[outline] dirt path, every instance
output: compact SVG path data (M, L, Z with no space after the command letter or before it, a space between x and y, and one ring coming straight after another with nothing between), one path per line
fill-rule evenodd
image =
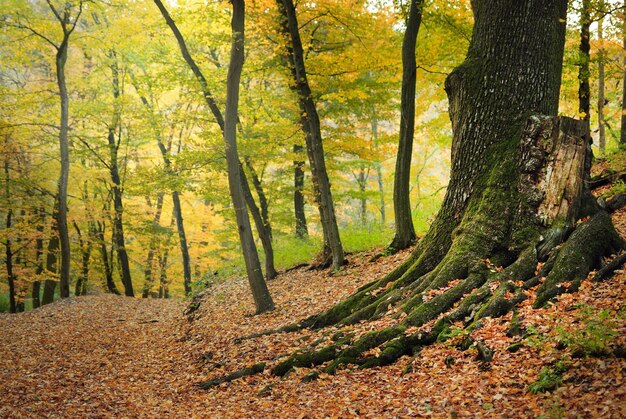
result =
M0 315L0 329L2 333L0 344L0 384L1 390L0 417L53 415L70 416L134 415L141 411L167 411L169 397L165 397L163 389L172 386L173 347L176 322L181 316L183 304L170 300L146 300L103 295L76 298L56 303L37 310L17 315Z

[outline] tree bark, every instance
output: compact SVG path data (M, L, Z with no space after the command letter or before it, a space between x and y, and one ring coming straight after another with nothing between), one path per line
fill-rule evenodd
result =
M281 30L287 41L287 60L291 70L294 84L293 88L298 95L301 115L301 122L305 135L308 156L310 163L316 199L318 206L324 234L324 253L330 252L332 259L332 266L334 270L339 270L344 263L344 253L339 234L331 191L331 187L326 168L321 131L320 120L310 87L308 82L295 7L292 0L277 0L278 7L281 15Z
M295 236L300 239L305 239L309 236L304 205L305 205L305 201L303 193L304 185L304 162L298 158L293 161L294 173L294 204L295 226ZM294 155L297 156L301 155L303 151L303 146L294 143L293 149Z
M401 109L400 136L396 161L396 170L394 178L394 200L395 235L388 249L393 252L407 248L415 242L416 236L413 224L409 193L410 173L414 132L415 110L416 70L416 43L422 19L423 0L412 0L402 46L402 60L403 72L401 96Z
M597 103L598 119L598 144L600 157L604 157L606 153L606 140L604 112L605 98L605 75L603 41L604 37L603 30L603 18L598 19L598 39L599 43L598 58L598 99Z

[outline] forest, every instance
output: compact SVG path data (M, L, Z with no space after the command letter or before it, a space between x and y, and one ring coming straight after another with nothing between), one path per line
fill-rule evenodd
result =
M626 200L626 2L614 0L323 0L319 1L75 0L4 0L0 6L0 224L0 300L3 370L0 416L82 415L129 416L273 416L283 414L326 416L610 416L626 416L622 375L626 354L625 262ZM489 379L496 390L488 398L476 383ZM388 402L367 400L369 391Z

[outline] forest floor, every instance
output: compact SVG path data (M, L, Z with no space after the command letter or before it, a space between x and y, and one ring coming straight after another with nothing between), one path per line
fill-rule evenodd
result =
M210 390L201 390L194 384L258 362L273 360L328 335L328 330L265 336L234 343L235 338L290 323L329 307L366 283L385 274L407 257L407 251L369 263L373 251L349 256L350 264L336 275L318 271L293 270L270 282L270 288L278 309L270 313L251 317L253 305L245 279L238 279L211 286L193 318L183 315L186 303L174 300L137 299L107 295L96 295L69 299L18 315L0 314L0 417L410 417L421 416L448 417L626 417L626 360L611 354L576 357L574 352L602 352L602 348L626 347L626 275L623 270L604 282L584 281L579 293L561 295L556 303L535 311L530 297L518 310L528 332L518 351L510 352L507 348L521 338L505 336L508 318L487 320L472 336L485 342L495 353L487 367L476 360L476 348L461 351L454 346L456 338L424 348L418 357L404 357L392 366L365 370L348 368L307 383L301 380L310 370L299 369L284 378L273 377L267 372L220 385ZM532 394L528 386L537 381L543 369L544 382L556 377L556 390ZM389 315L379 320L351 327L358 333L381 327L392 321ZM626 238L626 210L614 213L614 223ZM545 374L555 363L569 367L560 377ZM402 375L407 364L412 364L413 371ZM559 346L558 341L570 343L566 349Z

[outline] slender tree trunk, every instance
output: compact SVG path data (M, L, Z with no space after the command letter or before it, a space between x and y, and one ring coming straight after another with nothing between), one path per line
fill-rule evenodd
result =
M598 100L597 104L598 118L598 144L600 157L604 157L606 152L606 143L605 122L604 115L605 93L605 70L604 61L603 38L604 37L603 30L603 18L598 19L598 39L599 43L598 58Z
M304 185L304 163L300 158L293 161L294 173L294 199L295 229L295 234L297 238L304 239L308 238L308 230L304 205L305 205L305 201L303 193ZM294 143L293 150L295 156L300 156L303 152L303 146Z
M36 268L35 273L38 279L44 270L43 253L43 235L45 228L45 208L41 207L37 211L39 216L36 229L38 233L35 244L36 250ZM40 296L41 282L38 280L34 280L32 286L32 309L40 307L41 303Z
M110 157L109 168L112 184L114 211L114 233L113 238L121 272L121 278L124 288L126 296L134 296L129 260L125 244L125 239L123 221L123 195L122 184L119 172L119 164L118 157L119 143L116 141L115 132L120 123L119 104L115 103L115 109L112 123L109 127L107 137ZM113 88L113 97L116 102L120 95L119 71L116 59L116 52L110 51L110 58L114 61L111 65Z
M246 265L249 282L256 307L257 314L273 309L274 305L263 277L257 252L250 227L250 221L246 210L240 176L239 161L236 145L236 132L238 117L239 84L241 71L243 65L244 29L244 11L245 5L242 0L233 0L232 36L231 61L228 72L227 83L226 118L222 116L209 88L206 79L188 51L183 37L161 0L154 0L161 13L177 40L183 57L199 82L205 101L223 132L224 137L230 193L236 215L242 251Z
M332 196L330 181L327 173L321 131L320 120L308 81L295 7L292 0L277 0L279 11L281 15L281 32L287 39L287 60L291 69L294 85L294 89L298 95L301 115L301 122L305 135L307 150L311 168L315 194L319 209L324 235L325 254L329 250L332 257L332 268L338 271L344 263L344 253L340 238Z
M104 224L98 220L97 225L95 232L99 245L100 253L103 265L105 277L106 285L108 292L113 294L120 295L120 292L118 291L113 278L112 265L112 261L109 257L108 251L104 234Z
M265 223L262 213L257 206L249 186L245 171L240 163L240 169L241 181L243 192L247 205L249 211L252 216L256 226L260 240L261 240L265 254L266 279L270 280L274 278L278 275L274 265L274 258L271 234L271 231Z
M50 233L48 242L46 260L46 267L47 275L57 276L57 258L59 250L58 221L58 214L59 202L58 197L54 202L52 216L52 221L50 229ZM56 277L54 280L46 279L44 283L44 287L41 304L45 305L53 302L57 281Z
M414 131L415 109L416 73L416 61L415 57L417 36L421 25L423 0L412 0L403 41L402 52L403 73L401 97L401 109L400 136L396 161L396 169L394 177L394 199L395 235L388 249L393 252L404 249L415 243L416 237L412 219L410 200L410 173Z
M7 277L9 288L10 313L16 313L17 311L16 299L15 276L13 270L13 263L12 242L10 237L7 237L5 244L5 265L7 273ZM8 230L12 228L12 217L13 213L12 208L9 208L7 212L6 219L6 229ZM5 169L7 166L5 162Z
M384 194L384 184L382 172L382 166L380 161L376 161L374 165L376 171L378 188L379 196L379 208L381 219L381 226L384 227L386 222L386 214ZM373 139L374 149L378 151L378 120L374 117L371 121L372 139Z
M232 0L233 12L231 23L232 35L231 56L227 79L227 93L224 123L224 141L226 149L226 155L230 193L233 204L249 282L255 302L257 314L272 310L274 305L263 276L252 233L242 186L241 172L237 149L236 135L238 115L239 89L241 72L244 59L244 10L245 6L243 0Z
M270 239L272 239L272 230L269 218L269 207L267 197L262 186L261 181L254 167L250 161L250 159L246 156L244 159L245 165L249 172L251 181L258 196L259 200L259 204L263 225Z
M174 209L176 216L176 222L179 238L179 242L183 264L184 287L186 296L191 292L191 264L188 244L187 242L179 191L173 191L172 196ZM154 108L153 103L149 102L145 96L140 93L140 99L150 114L151 123L157 143L163 159L166 173L172 176L176 176L172 169L171 161L169 155L171 143L166 147L163 141L160 129L154 118ZM144 289L144 295L148 292ZM138 92L140 90L135 86Z
M79 244L81 251L81 269L75 285L75 295L77 296L86 295L87 285L89 274L90 260L92 247L92 243L89 237L84 238L78 224L74 221L74 227L77 233Z
M167 279L167 271L169 252L171 239L172 235L172 231L175 223L175 213L173 210L169 226L170 230L167 236L162 254L158 257L159 265L159 292L158 294L159 298L169 298L169 283Z
M582 0L582 7L580 11L580 25L581 29L579 50L580 54L579 72L578 76L579 82L579 112L584 120L589 121L590 115L590 100L591 96L589 79L590 75L590 70L589 66L590 60L590 25L591 21L590 12L590 0Z
M360 195L361 195L359 199L360 203L360 221L362 226L366 226L367 222L367 198L365 197L367 182L367 177L364 169L361 168L357 177L357 182L359 189Z
M142 298L146 298L149 297L150 291L154 283L153 268L154 257L156 252L158 237L157 229L160 225L160 220L164 198L164 193L158 192L155 210L152 224L153 230L151 234L149 249L146 259L144 273L144 286L142 294Z
M175 191L172 194L172 198L174 207L176 222L179 239L179 244L183 260L184 286L186 296L191 292L191 265L186 235L183 218L179 192Z
M69 37L67 33L57 51L56 62L57 79L61 105L61 114L59 138L61 162L61 171L58 183L58 216L57 220L61 254L60 285L60 294L61 298L67 298L70 294L69 286L70 278L70 249L69 232L67 222L67 214L68 210L67 199L67 193L69 173L70 166L69 155L68 132L69 128L69 98L67 90L65 74L65 65L67 60Z
M624 7L622 26L623 49L622 54L623 54L622 63L623 67L622 90L622 107L621 120L620 143L620 149L626 148L626 0L624 0L623 9Z

